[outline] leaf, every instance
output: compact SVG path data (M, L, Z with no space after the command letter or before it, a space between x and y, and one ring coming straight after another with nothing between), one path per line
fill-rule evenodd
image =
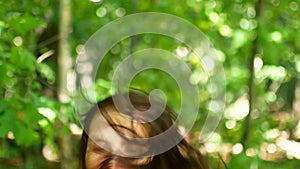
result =
M44 27L46 26L46 23L42 20L31 15L26 13L25 15L16 15L8 19L8 27L12 28L14 30L23 37L27 34L28 34L29 31L33 31L35 28L39 26Z
M6 110L9 105L9 102L5 100L1 100L0 105L0 114L1 116L2 112Z
M27 50L25 49L23 49L19 51L20 58L20 62L23 67L21 68L26 69L27 69L27 71L31 73L32 72L35 70L36 60L33 54Z
M13 110L8 109L8 110L4 112L4 113L0 115L0 138L7 138L7 135L10 130L11 132L14 127L14 123L16 119L16 117L14 115Z
M39 138L38 133L34 131L35 130L29 128L24 125L24 123L17 121L15 121L15 129L14 127L13 131L15 138L17 144L20 145L25 146L29 146L33 144L39 140Z
M25 114L23 115L25 116L24 121L28 126L28 127L32 129L36 129L38 125L38 121L44 118L43 117L42 115L38 113L37 109L34 104L31 103L27 104L27 105L24 110Z
M54 121L57 116L57 115L52 109L45 107L42 107L38 108L38 110L39 114L43 115L43 116L49 120L49 121L54 122Z

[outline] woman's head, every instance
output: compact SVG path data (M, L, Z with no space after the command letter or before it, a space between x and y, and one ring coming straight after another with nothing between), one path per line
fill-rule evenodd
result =
M162 142L169 144L173 144L176 139L180 137L180 134L178 130L173 124L176 118L174 111L170 107L166 106L160 116L152 121L145 121L145 118L139 118L141 112L149 109L151 105L147 96L131 92L129 95L129 99L133 107L129 106L125 104L120 107L115 106L113 97L110 97L100 102L89 111L85 123L85 131L82 137L82 167L85 169L166 169L206 169L208 168L207 164L199 152L192 147L184 140L181 141L170 149L160 154L156 155L153 150L158 146L163 146ZM167 130L171 130L169 137L163 139L158 142L151 142L151 144L139 144L139 142L134 142L135 138L140 139L153 137L165 132ZM144 155L138 157L129 157L123 154L132 154L135 150ZM156 112L151 112L155 114Z

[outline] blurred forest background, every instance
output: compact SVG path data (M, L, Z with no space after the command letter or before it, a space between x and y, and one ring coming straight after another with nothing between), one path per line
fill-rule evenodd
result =
M220 155L230 169L291 169L300 168L300 83L299 79L300 65L300 0L231 0L227 1L215 0L88 0L0 0L0 168L11 169L19 168L34 169L79 168L79 148L81 127L74 113L71 92L75 87L70 83L74 77L74 65L76 57L89 37L99 28L113 20L134 13L152 11L168 13L181 17L192 23L205 33L218 52L226 74L226 110L218 128L206 143L200 145L197 137L205 118L198 118L189 140L211 159L212 168L217 168ZM208 91L214 89L206 83L209 78L206 74L199 73L201 62L182 44L170 38L145 34L126 39L115 45L106 56L96 83L98 98L102 99L111 94L110 84L114 67L131 52L150 47L162 48L178 55L193 67L193 81L201 86L201 98L200 109L201 117L214 110L210 103L210 95ZM179 104L176 84L171 77L161 72L149 70L132 80L132 86L149 92L154 88L160 88L167 93L169 103L176 109ZM157 81L164 77L164 83L157 84Z

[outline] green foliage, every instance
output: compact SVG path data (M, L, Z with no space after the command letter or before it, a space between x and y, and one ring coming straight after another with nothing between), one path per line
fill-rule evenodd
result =
M48 123L41 124L43 120L48 120L46 116L39 111L39 108L44 107L51 108L56 111L59 106L54 107L50 106L54 103L59 105L57 101L53 101L49 98L44 97L43 85L39 79L38 71L47 78L53 81L55 78L52 72L53 70L46 65L37 64L36 48L39 36L38 29L46 29L46 20L43 18L44 12L39 13L38 11L43 10L47 11L47 8L43 9L41 4L35 4L35 2L24 2L20 7L17 3L1 1L0 6L1 15L0 28L0 83L0 143L0 159L11 159L17 162L12 162L11 166L23 164L27 168L34 168L35 164L45 165L46 164L38 161L44 159L37 157L35 162L33 157L36 153L41 154L41 144L51 144L55 145L56 131L54 124L56 123L57 119ZM0 168L11 168L0 161ZM21 156L26 157L24 161L18 162ZM9 160L5 160L10 164ZM45 67L49 68L46 71Z
M226 76L226 109L222 120L216 133L221 138L216 140L210 140L216 147L215 151L206 153L213 159L212 163L220 157L214 155L217 150L224 159L230 169L249 168L272 168L276 169L287 168L299 168L299 155L288 148L288 144L299 143L300 136L299 117L300 98L299 94L300 50L300 11L300 2L296 0L268 0L256 1L188 0L184 1L174 0L160 0L146 1L130 0L114 1L104 0L97 2L85 0L73 0L72 5L72 35L71 48L74 59L84 44L93 33L102 26L123 16L138 12L154 11L174 14L191 22L205 33L221 56ZM66 135L70 134L70 124L78 123L72 115L73 111L70 103L64 104L60 103L56 97L57 76L58 72L56 64L57 48L58 3L54 0L35 0L9 1L5 0L0 2L0 168L2 168L2 159L16 159L26 157L18 167L24 168L46 168L47 164L41 154L42 149L46 147L50 149L53 155L52 161L57 162L60 152L57 129L66 129ZM127 57L131 52L152 47L164 49L175 53L178 47L187 47L173 39L158 35L146 34L134 37L134 45L131 38L125 39L115 45L105 57L98 73L95 88L98 100L102 100L114 92L110 85L113 71L123 59ZM176 109L180 108L180 95L176 81L162 71L150 70L141 73L132 80L132 87L148 92L156 88L162 89L169 98L168 103ZM206 152L208 145L200 145L197 137L208 113L211 109L209 106L211 97L208 82L199 83L201 98L199 116L191 135L193 143ZM250 57L257 46L254 62L254 81L255 89L250 128L245 128L245 122L249 100ZM193 56L193 51L189 51L188 55L182 59L191 66L195 78L199 74L204 78L202 63ZM62 123L58 118L62 106L67 108L67 124ZM55 53L41 62L36 61L39 56L53 49ZM249 132L249 138L247 142L241 142L244 132ZM241 151L236 151L237 143L244 144ZM13 165L5 164L4 168L13 168ZM39 160L35 161L33 157L39 155ZM45 162L36 162L41 160Z

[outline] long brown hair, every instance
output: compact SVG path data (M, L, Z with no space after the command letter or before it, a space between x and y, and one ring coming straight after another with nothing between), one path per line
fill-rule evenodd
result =
M163 153L156 155L138 158L125 157L112 153L97 145L88 135L92 132L97 132L97 130L92 130L91 122L96 113L101 113L110 126L116 131L122 135L139 138L148 138L162 133L173 125L176 115L170 107L166 106L160 117L150 122L143 123L131 120L120 114L125 112L119 112L114 104L113 97L109 97L96 105L87 113L81 145L81 163L82 169L209 169L207 162L200 152L189 144L186 140L182 140L175 146ZM146 110L151 106L148 97L142 94L130 92L129 95L130 101L134 108L142 111ZM125 114L134 116L135 112L127 109ZM176 129L174 135L180 136L178 129ZM114 144L112 139L112 143L104 142L107 144ZM99 127L98 131L102 129ZM173 138L167 138L171 140Z

